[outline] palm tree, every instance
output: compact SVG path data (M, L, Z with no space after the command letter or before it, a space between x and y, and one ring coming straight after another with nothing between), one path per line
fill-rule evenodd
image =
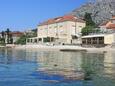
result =
M5 32L3 31L1 33L3 39L5 36Z

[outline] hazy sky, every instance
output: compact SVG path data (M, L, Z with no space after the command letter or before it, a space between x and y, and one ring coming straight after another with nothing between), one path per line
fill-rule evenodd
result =
M41 22L48 19L53 17L62 16L70 12L81 5L82 4L86 2L86 0L0 0L0 31L3 30L7 29L5 28L10 28L12 30L25 30L31 28L36 28L36 27L39 23L40 22Z

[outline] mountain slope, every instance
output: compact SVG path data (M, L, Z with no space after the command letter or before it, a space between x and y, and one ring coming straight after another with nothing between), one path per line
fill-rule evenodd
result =
M76 15L80 17L83 17L86 12L91 13L92 13L92 17L96 24L100 24L100 23L109 19L114 15L115 15L115 0L96 0L93 2L87 2L87 3L83 5L79 8L76 9L71 12L72 15Z

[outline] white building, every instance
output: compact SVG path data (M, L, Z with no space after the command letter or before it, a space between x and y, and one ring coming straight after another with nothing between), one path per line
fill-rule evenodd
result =
M38 25L38 28L37 37L33 38L29 38L27 41L27 44L35 43L40 44L48 43L59 44L74 44L81 43L81 39L80 39L82 27L83 29L86 25L85 21L83 21L83 20L76 17L72 15L67 15L65 16L59 17L51 19L48 20Z
M100 47L113 44L114 42L115 44L115 33L111 33L113 34L99 34L91 35L83 36L82 39L82 44L87 45L96 46Z
M104 22L99 26L102 33L100 34L96 34L85 36L82 37L82 44L89 45L93 46L92 45L100 46L111 45L115 43L115 16L112 17L112 18L105 22Z

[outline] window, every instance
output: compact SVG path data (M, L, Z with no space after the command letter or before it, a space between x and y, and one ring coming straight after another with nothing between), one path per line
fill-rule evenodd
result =
M78 26L81 28L82 28L82 26Z
M30 42L30 39L28 39L27 42Z
M72 25L72 27L77 27L74 25Z
M31 42L34 42L32 40L31 38Z
M34 39L34 42L37 43L37 39Z
M46 42L50 42L50 37L46 37L48 38L43 38L43 41Z
M39 37L39 41L42 41L41 37L40 39Z
M64 26L62 25L59 26L60 28Z
M54 28L57 28L57 26L54 26Z

